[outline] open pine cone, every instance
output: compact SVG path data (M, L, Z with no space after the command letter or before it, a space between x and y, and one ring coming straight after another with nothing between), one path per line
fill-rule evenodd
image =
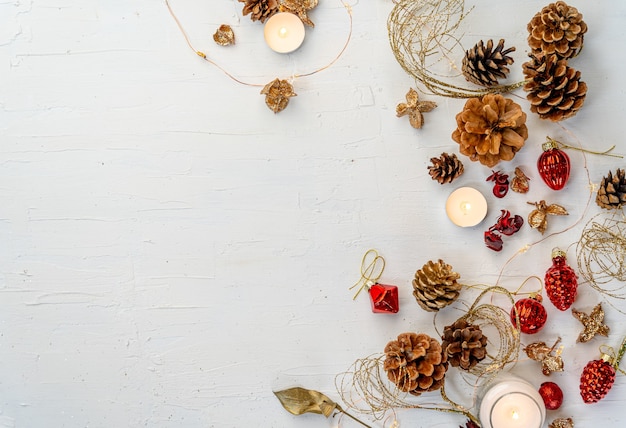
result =
M237 0L240 2L245 4L243 8L242 12L244 16L250 14L250 19L253 21L259 21L263 23L269 18L273 15L279 11L279 4L278 0Z
M437 181L441 184L450 183L460 176L464 171L464 167L462 163L455 154L450 154L443 152L439 158L434 157L430 159L432 165L428 166L429 175L430 175L432 179Z
M460 145L460 153L469 157L473 161L477 161L491 168L501 160L511 161L515 155L523 146L528 136L528 130L526 124L526 115L518 104L498 94L487 94L480 98L472 98L467 101L462 111L456 115L457 128L452 135L452 139Z
M419 270L415 273L415 277L412 282L414 290L413 294L417 302L425 311L436 312L452 303L458 298L462 285L456 281L460 278L460 274L454 272L452 267L441 260L437 262L429 261Z
M555 54L560 58L567 59L574 57L579 53L583 45L584 35L587 30L587 25L583 20L583 16L575 7L571 7L561 0L548 5L535 15L527 25L527 29L529 33L528 42L534 54L538 55L542 54L546 55Z
M625 170L621 169L617 169L614 175L610 170L607 176L602 179L597 193L596 200L597 205L606 209L618 209L625 205L626 205L626 177Z
M409 333L400 334L397 339L389 342L384 349L385 354L384 367L388 377L401 391L408 392L414 395L419 395L424 392L437 390L443 386L446 372L448 367L447 356L438 341L422 333Z
M542 55L538 56L530 55L531 60L523 64L523 72L527 80L523 88L528 93L527 98L530 102L530 108L533 113L537 113L541 119L548 119L556 122L574 116L583 105L586 97L587 87L585 82L580 81L580 72L568 66L566 60L560 59L555 55Z
M442 347L447 354L450 365L454 367L459 367L465 370L470 370L477 364L486 357L486 353L487 337L483 335L482 331L479 326L469 323L463 319L459 319L454 324L444 327L442 342Z
M488 87L498 85L498 78L505 78L509 71L507 66L512 64L515 61L508 54L515 51L515 46L504 50L504 39L501 39L494 50L493 40L489 39L486 46L482 40L471 49L467 51L462 63L462 72L466 79L473 83Z

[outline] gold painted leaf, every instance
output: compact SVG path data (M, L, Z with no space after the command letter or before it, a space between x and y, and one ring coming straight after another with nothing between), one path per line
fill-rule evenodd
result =
M286 410L295 415L301 415L305 413L313 413L322 414L326 417L330 416L334 410L338 407L336 403L320 392L299 387L291 388L279 391L274 391L274 393Z
M557 204L552 204L547 207L546 213L552 215L567 215L569 214L565 208Z

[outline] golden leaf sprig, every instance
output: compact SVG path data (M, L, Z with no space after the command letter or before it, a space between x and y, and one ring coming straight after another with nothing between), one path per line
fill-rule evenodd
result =
M366 427L371 428L371 427L343 410L340 406L324 394L318 391L297 387L287 389L273 392L287 411L295 415L300 415L308 413L322 414L327 418L335 411L342 413L357 422Z
M565 208L557 204L547 204L545 200L542 200L538 202L528 202L529 205L533 205L537 208L531 212L528 217L528 223L531 228L535 228L542 234L544 233L547 227L547 223L548 215L567 215L569 214Z

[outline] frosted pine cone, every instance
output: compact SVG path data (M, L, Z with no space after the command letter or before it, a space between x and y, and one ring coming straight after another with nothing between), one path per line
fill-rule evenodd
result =
M456 281L460 278L460 274L454 272L452 267L444 262L440 259L436 263L432 261L427 262L422 268L415 273L415 277L412 282L414 290L413 294L418 304L426 311L436 312L452 303L458 298L462 285Z
M259 21L263 23L269 18L273 15L279 11L279 4L278 0L237 0L240 2L245 4L243 8L242 12L244 16L250 14L250 19L253 21Z

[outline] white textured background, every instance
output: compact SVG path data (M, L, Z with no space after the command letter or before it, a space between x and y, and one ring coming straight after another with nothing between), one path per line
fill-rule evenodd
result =
M590 88L584 109L560 126L539 121L529 110L521 90L514 95L529 116L530 139L514 161L497 167L509 173L519 164L531 177L531 192L495 200L485 179L491 171L462 157L467 171L454 185L441 186L428 177L429 158L458 150L450 135L464 101L421 95L438 103L422 130L411 129L406 118L396 119L394 109L414 82L398 65L388 45L386 22L394 2L386 0L352 1L354 29L347 51L332 68L293 83L298 94L278 116L266 109L258 87L240 85L190 51L162 0L4 0L0 8L0 427L332 427L339 422L319 415L291 416L281 407L271 390L298 385L322 391L340 402L333 381L357 359L380 352L387 342L406 330L436 334L432 317L417 306L410 292L413 273L429 260L444 259L470 284L494 284L502 270L500 284L514 291L527 276L545 274L553 246L567 248L571 263L576 267L574 246L586 221L601 211L593 202L585 209L590 194L585 161L593 184L624 160L569 152L574 170L567 188L557 194L542 184L534 166L546 135L601 151L614 144L623 153L625 34L626 3L619 1L577 2L589 27L582 54L572 62ZM240 79L258 84L323 67L338 53L349 31L348 15L339 0L323 0L310 15L316 25L299 51L290 55L273 54L262 41L262 25L241 17L242 4L232 0L171 0L195 46ZM576 345L580 324L568 312L560 313L546 300L550 323L537 337L523 337L523 343L563 337L566 371L550 377L566 391L565 404L547 418L574 416L577 428L623 426L626 383L620 375L608 397L596 405L584 405L578 395L578 379L585 362L599 357L599 345L618 346L626 330L622 301L604 302L611 336ZM511 81L521 79L521 64L526 58L526 22L548 2L477 0L465 24L467 48L478 40L503 37L516 49ZM505 240L505 249L497 254L483 247L482 234L504 208L525 216L532 210L526 202L542 199L566 206L571 216L550 219L549 231L572 230L549 238L505 264L522 246L539 240L539 232L527 228ZM397 315L371 314L366 294L353 301L348 287L358 279L360 259L368 248L377 248L388 262L382 280L400 287L401 309ZM488 195L490 213L482 226L468 229L455 228L444 215L444 201L454 187L473 185ZM456 415L410 410L397 413L402 427L456 427L465 421ZM221 23L233 25L239 41L235 47L221 49L210 37ZM545 380L536 362L521 361L514 370L538 385ZM575 307L588 311L603 298L583 284ZM470 303L478 292L467 288L461 299ZM453 320L463 308L461 303L446 312ZM341 427L358 426L344 418ZM468 397L454 397L470 406Z

